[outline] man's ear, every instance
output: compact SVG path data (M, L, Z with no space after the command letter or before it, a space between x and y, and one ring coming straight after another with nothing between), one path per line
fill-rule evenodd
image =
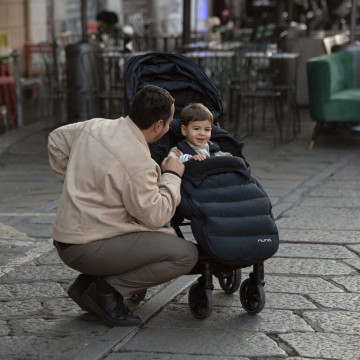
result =
M186 126L185 125L181 125L181 132L184 137L186 137Z
M161 131L163 129L164 125L164 121L161 119L159 120L155 123L153 125L154 131L157 132Z

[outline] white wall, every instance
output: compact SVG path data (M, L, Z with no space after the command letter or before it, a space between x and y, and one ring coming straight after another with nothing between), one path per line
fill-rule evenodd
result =
M27 25L28 33L28 41L31 43L37 43L42 42L49 41L48 37L47 24L47 4L46 0L28 0L28 27Z
M153 23L157 25L157 29L156 30L160 33L182 33L182 18L183 4L183 0L152 0L150 4L150 16Z
M23 0L0 0L0 33L5 34L7 37L9 47L22 51L24 42L26 38L25 19L25 8Z
M124 24L123 4L122 0L106 0L106 4L105 6L106 10L112 11L116 13L118 16L119 20L119 24Z
M191 30L200 32L209 30L208 29L207 20L207 18L211 16L212 12L212 1L210 0L192 0L191 3Z
M58 37L61 32L65 31L66 8L66 1L59 1L53 0L54 6L54 16L55 36Z

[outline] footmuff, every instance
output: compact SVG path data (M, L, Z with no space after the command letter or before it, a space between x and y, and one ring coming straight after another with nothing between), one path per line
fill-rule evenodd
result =
M185 163L185 169L181 189L181 202L177 210L176 216L191 219L192 232L200 247L208 257L223 263L231 265L247 266L268 259L276 253L279 245L279 239L278 230L272 215L270 199L257 179L251 175L250 167L241 157L221 157L211 157L203 161L191 160Z

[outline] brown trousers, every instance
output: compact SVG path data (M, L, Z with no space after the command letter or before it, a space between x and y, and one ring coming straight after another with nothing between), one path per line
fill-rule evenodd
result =
M158 232L138 232L123 235L108 239L95 241L87 244L64 246L59 243L54 242L60 257L66 265L82 273L102 277L123 296L130 296L140 291L165 282L190 272L197 262L198 255L196 246L192 243L176 236Z

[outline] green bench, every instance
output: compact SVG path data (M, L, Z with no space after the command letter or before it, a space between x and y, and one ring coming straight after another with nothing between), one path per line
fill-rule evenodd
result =
M312 148L321 129L325 123L356 122L360 122L360 89L352 87L354 83L355 65L354 56L352 52L341 51L308 59L306 64L307 68L308 87L310 111L312 120L317 122L309 147Z

